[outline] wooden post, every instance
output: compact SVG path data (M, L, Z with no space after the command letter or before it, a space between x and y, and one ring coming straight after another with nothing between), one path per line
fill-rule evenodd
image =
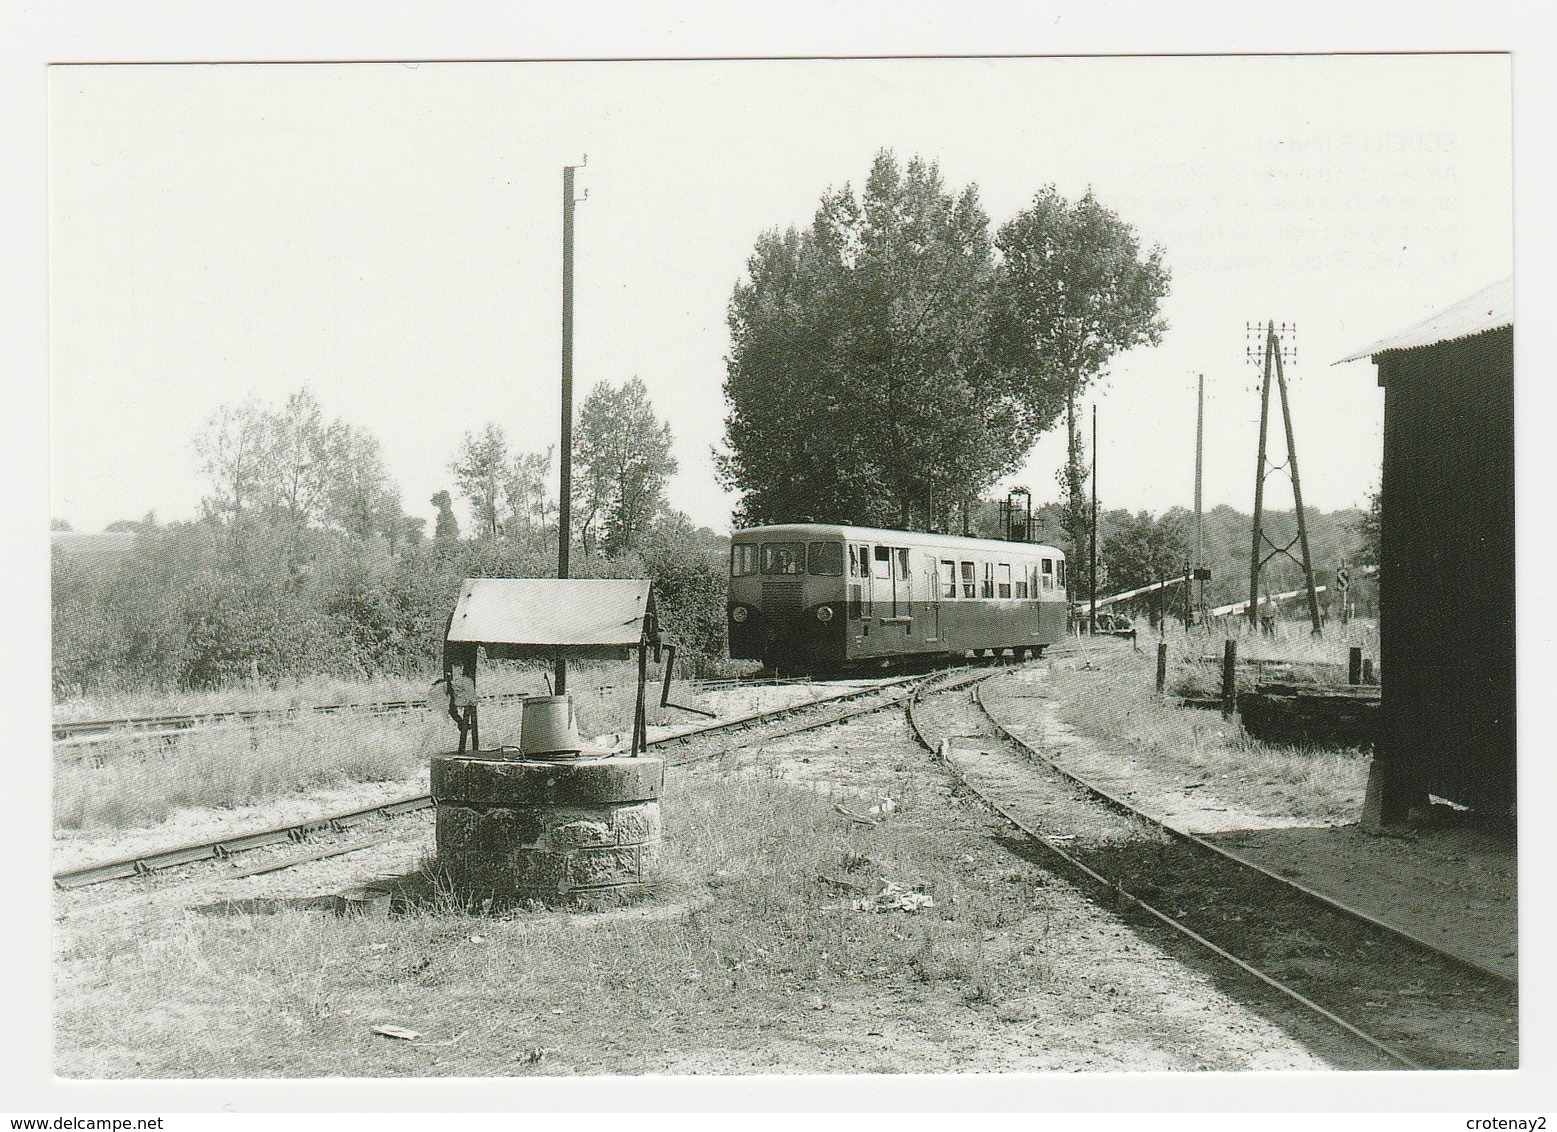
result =
M1167 643L1163 641L1158 643L1157 652L1156 685L1157 693L1162 694L1165 690L1168 648Z
M639 642L639 654L637 698L631 749L631 756L637 757L646 750L646 693L648 645L646 639Z
M468 711L468 715L471 744L472 753L480 751L478 708L473 703ZM471 645L462 665L463 674L470 679L474 687L477 670L478 646ZM460 748L463 752L464 734L462 728Z
M1236 697L1236 671L1237 643L1236 639L1230 638L1225 641L1222 674L1222 712L1225 717L1230 717L1236 713L1237 704Z
M1356 686L1363 682L1363 659L1361 647L1351 647L1349 651L1348 670L1348 683L1352 686Z

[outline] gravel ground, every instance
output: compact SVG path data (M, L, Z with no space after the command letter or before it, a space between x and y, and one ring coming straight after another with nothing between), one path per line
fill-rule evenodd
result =
M1003 1002L982 1016L950 1003L936 1005L911 991L891 998L842 995L828 1001L815 1026L759 1050L702 1052L676 1063L671 1072L837 1071L841 1050L864 1071L900 1072L1095 1071L1381 1068L1281 1004L1253 995L1241 1000L1219 984L1218 972L1150 930L1127 924L1057 878L1045 888L1050 901L1041 916L986 941L993 952L1035 933L1044 939L1045 979L1031 990L1012 988ZM893 807L882 826L911 821L942 830L948 839L972 826L993 840L1006 837L1007 823L964 798L948 772L913 740L901 711L862 718L822 732L729 752L719 772L772 776L830 794L845 808L860 815L890 799ZM1025 862L994 846L989 852L963 858L969 884L995 884ZM1100 839L1123 835L1120 830L1099 832Z

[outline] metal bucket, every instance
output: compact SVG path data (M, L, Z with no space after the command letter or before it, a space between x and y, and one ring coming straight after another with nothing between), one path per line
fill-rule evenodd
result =
M578 755L583 748L571 699L568 695L529 698L524 702L521 737L521 750L524 757L553 757Z

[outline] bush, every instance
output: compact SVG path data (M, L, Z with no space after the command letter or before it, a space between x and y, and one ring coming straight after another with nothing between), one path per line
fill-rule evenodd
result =
M465 578L553 576L556 546L544 538L422 542L392 554L385 542L246 516L235 522L204 521L143 530L121 566L93 569L55 552L53 587L53 680L58 694L145 688L173 690L208 689L258 678L267 682L318 675L349 677L425 674L440 663L443 634L461 584ZM675 515L653 527L641 551L614 558L579 552L570 564L576 577L648 577L653 581L662 622L686 659L687 673L704 674L721 668L725 655L723 544Z

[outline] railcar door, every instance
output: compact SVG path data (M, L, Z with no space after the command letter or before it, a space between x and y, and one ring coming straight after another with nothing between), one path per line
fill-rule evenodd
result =
M905 633L911 632L913 588L910 564L910 551L906 548L893 548L894 617L905 620Z
M849 544L849 615L851 619L868 623L873 614L872 604L870 547L865 545Z
M941 613L943 599L954 599L957 594L957 563L953 560L937 560L931 559L932 569L926 573L929 586L929 592L932 596L929 604L931 626L927 633L927 641L941 642L942 638Z

